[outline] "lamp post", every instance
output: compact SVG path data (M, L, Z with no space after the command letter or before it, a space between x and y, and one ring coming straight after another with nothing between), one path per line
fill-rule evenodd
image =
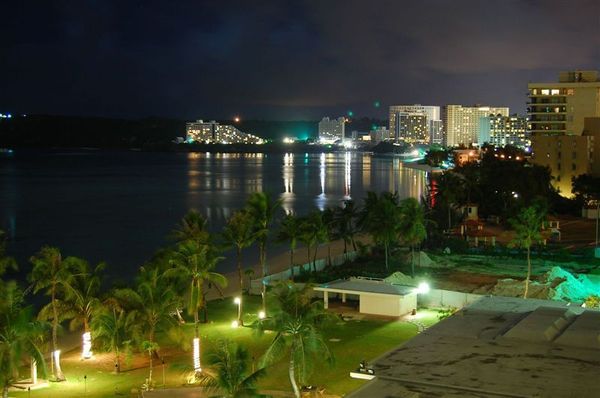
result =
M84 375L84 396L87 396L87 375Z
M237 318L238 324L243 326L243 322L241 318L241 310L242 302L241 297L235 297L234 299L234 303L237 305L238 309Z
M162 370L163 386L163 390L165 387L165 363L164 358L161 359L162 363Z

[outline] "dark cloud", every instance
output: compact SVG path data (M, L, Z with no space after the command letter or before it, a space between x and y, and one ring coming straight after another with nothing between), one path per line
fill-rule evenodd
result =
M358 114L385 116L385 105L392 103L485 103L510 106L516 111L523 112L527 80L553 80L560 69L600 68L600 3L596 0L566 1L328 1L285 2L277 1L65 1L15 2L4 6L0 29L2 57L0 72L4 82L0 95L0 109L36 112L117 116L229 117L238 112L249 117L282 118L311 118L353 110ZM376 110L371 103L379 99L383 106Z

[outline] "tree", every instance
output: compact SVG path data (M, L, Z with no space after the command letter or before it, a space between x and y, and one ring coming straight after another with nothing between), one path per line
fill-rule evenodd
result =
M448 230L452 229L452 220L451 215L453 206L457 204L464 193L463 188L464 179L458 177L456 173L448 171L443 173L433 180L433 188L437 202L444 205L447 209L448 225Z
M533 205L522 209L520 213L515 218L510 220L516 234L513 240L513 244L526 249L527 253L527 261L528 267L523 298L527 298L528 294L529 284L532 271L531 260L531 247L533 244L541 242L543 239L541 231L546 215L545 209L541 206L537 205Z
M282 219L280 226L277 236L277 240L280 242L289 242L290 248L290 266L292 280L294 277L294 255L297 245L298 241L301 236L301 224L299 218L292 214L288 214Z
M52 342L53 352L51 356L53 360L53 372L54 376L57 381L66 381L60 365L60 352L58 346L57 334L60 322L64 317L65 304L64 299L66 292L73 289L72 285L75 274L80 273L80 268L81 260L72 257L68 257L63 261L59 248L44 246L37 255L31 257L30 261L33 265L33 269L29 276L29 280L33 285L34 294L43 290L45 295L50 296L51 302L41 309L39 317L43 319L51 319L52 323Z
M99 263L91 272L89 265L86 261L77 259L79 273L74 275L71 283L66 286L65 304L67 309L66 319L71 319L69 327L72 332L78 328L83 327L83 333L91 333L90 323L100 303L99 296L101 284L101 274L105 267L105 263Z
M334 212L334 222L336 227L337 237L343 240L344 244L344 254L347 254L347 246L350 244L355 252L356 250L355 235L359 232L356 223L359 216L358 210L353 200L346 200L343 207L336 208Z
M308 262L311 263L311 252L312 254L312 260L313 272L316 272L316 259L318 252L318 248L320 244L326 241L327 237L327 230L323 220L322 213L318 210L314 210L300 221L300 241L307 247L308 257ZM311 251L314 246L314 252Z
M151 345L156 342L156 334L159 330L168 332L176 326L175 318L172 314L176 313L179 303L179 299L170 282L157 267L140 267L140 273L137 279L135 288L116 289L113 294L114 298L127 313L127 323L131 325L131 331L132 339L142 347L147 342Z
M131 346L130 336L130 332L132 328L131 319L120 305L114 298L109 298L99 310L96 316L92 319L91 328L94 334L94 341L97 347L104 351L112 352L114 355L115 373L119 373L121 369L121 353L129 351Z
M41 374L45 374L45 366L44 357L39 347L40 342L44 334L43 324L33 319L33 315L30 307L23 307L23 294L14 281L6 282L0 279L0 386L3 398L8 398L8 389L19 380L19 370L22 364L24 355L32 359L32 366L39 366L42 370Z
M384 246L385 264L387 270L389 267L389 256L390 246L398 240L398 230L400 223L400 210L398 206L398 202L397 195L386 192L382 193L379 197L373 192L368 192L364 207L361 216L361 226L363 230L372 236L374 243Z
M423 208L419 202L413 198L406 198L400 202L400 223L399 230L403 241L411 247L411 267L412 277L415 277L414 260L414 247L420 244L426 237L425 218Z
M208 356L208 362L209 368L203 372L204 376L201 380L201 384L207 387L221 392L221 396L234 398L243 397L253 397L257 396L256 385L257 380L266 374L265 368L261 368L251 373L248 370L249 355L248 350L228 340L221 340L216 343L215 348Z
M243 294L244 289L242 265L242 250L250 246L255 241L255 236L253 230L253 218L246 210L241 210L233 213L231 217L228 219L223 231L222 236L228 246L236 248L236 254L240 291L240 295Z
M2 275L6 270L11 269L16 270L17 266L16 262L13 258L6 255L6 235L4 231L0 229L0 275Z
M325 341L321 331L331 316L324 308L320 301L311 302L312 287L305 285L302 289L291 283L291 282L279 284L275 292L275 296L279 309L269 318L259 321L256 326L259 333L269 330L277 333L260 361L262 366L272 364L282 358L289 358L288 369L289 379L296 397L300 397L298 382L305 383L314 364L323 360L333 365L333 357Z
M263 281L261 294L263 311L266 313L266 288L265 279L268 274L266 258L266 248L269 235L269 228L273 220L275 212L281 205L281 200L272 200L269 194L262 192L258 192L251 195L248 199L246 206L247 210L254 220L254 233L259 245L259 256L262 272Z
M173 257L171 261L173 268L167 271L165 275L171 277L180 278L188 281L187 295L189 299L189 304L187 305L188 313L194 316L194 339L199 339L199 309L205 309L204 313L206 318L206 307L204 291L204 284L207 282L216 284L220 286L226 286L227 280L223 275L213 271L216 265L222 258L212 256L209 246L200 244L194 241L186 241L178 245L177 250L173 253ZM196 372L200 371L199 364L196 364Z
M574 177L572 183L572 192L579 201L584 205L589 205L587 206L596 205L596 218L595 241L596 248L598 247L599 241L599 231L600 209L600 177L596 177L591 175L579 175L578 177Z
M142 342L141 348L148 353L149 359L149 376L145 385L145 390L149 390L153 388L153 382L152 378L153 370L153 364L154 354L160 349L159 344L154 341L150 341L146 340Z
M171 233L172 238L178 243L190 240L205 244L209 242L210 236L206 228L207 222L205 218L196 210L190 210L182 219L179 225Z

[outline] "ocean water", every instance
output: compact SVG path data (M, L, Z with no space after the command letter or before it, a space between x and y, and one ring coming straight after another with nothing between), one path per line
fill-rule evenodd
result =
M264 191L282 199L281 217L286 212L305 214L312 209L339 206L346 199L354 199L360 204L368 191L397 191L401 197L421 197L426 186L427 173L403 167L397 159L376 157L363 153L291 154L153 153L126 151L45 151L17 150L12 155L0 154L0 227L9 235L9 252L17 258L24 273L29 269L28 258L46 244L60 247L64 256L73 255L83 257L93 263L104 261L108 263L107 274L112 278L129 279L157 248L170 244L167 236L188 209L196 209L206 216L212 231L219 231L231 213L242 207L251 193ZM227 253L228 258L219 265L221 272L234 269L233 255ZM271 252L286 250L284 246L271 245ZM245 255L252 260L258 256L255 249Z

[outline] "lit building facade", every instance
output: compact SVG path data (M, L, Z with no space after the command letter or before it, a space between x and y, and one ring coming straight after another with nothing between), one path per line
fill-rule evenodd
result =
M478 141L480 145L487 143L496 146L502 147L508 145L524 148L530 147L531 143L527 129L527 118L515 115L511 116L491 115L483 118L481 123Z
M560 73L558 83L528 83L529 95L528 103L529 129L532 135L544 134L549 135L581 135L584 128L584 118L589 117L600 117L600 77L598 71L569 71Z
M338 140L344 140L345 136L345 117L339 117L336 119L330 119L329 117L325 117L318 123L318 132L320 141L330 142L334 142Z
M212 143L229 144L260 144L264 143L263 139L257 136L243 132L231 125L224 125L214 121L210 121L196 120L198 121L186 123L186 141L189 142Z
M491 115L509 116L509 107L500 107L478 106L467 107L460 105L447 105L442 108L442 118L444 126L445 140L444 144L450 147L469 144L478 142L482 119Z
M439 106L426 106L418 104L412 105L394 105L389 107L389 120L390 138L396 142L400 142L424 144L434 143L443 141L442 137L443 133Z

